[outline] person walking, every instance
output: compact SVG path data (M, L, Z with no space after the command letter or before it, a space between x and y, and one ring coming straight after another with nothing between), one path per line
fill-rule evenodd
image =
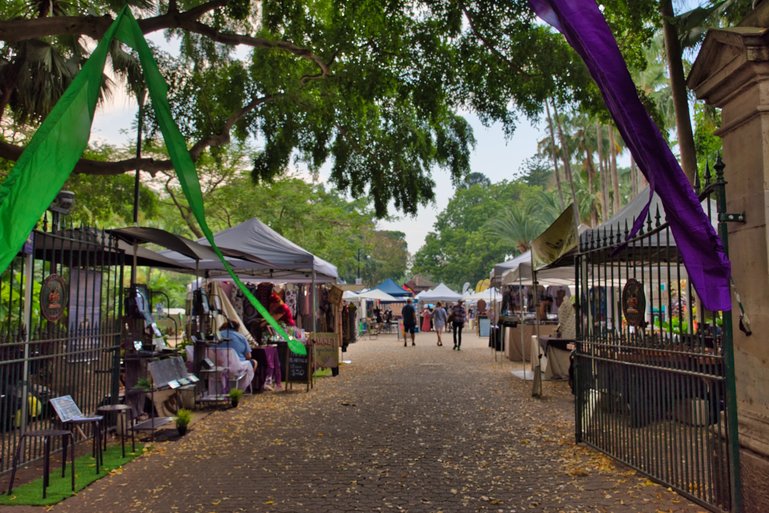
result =
M452 321L453 333L454 350L460 350L462 332L466 318L466 311L464 307L464 301L460 299L452 308L452 312L451 313L453 317Z
M442 347L442 333L445 329L447 322L448 313L447 312L440 301L438 301L432 314L433 325L437 335L437 345Z
M431 313L429 307L425 305L422 312L422 319L420 331L427 334L431 329Z
M412 346L415 346L415 334L418 322L416 312L411 299L409 298L405 307L403 307L402 312L404 332L404 347L407 346L406 334L410 333L411 336Z

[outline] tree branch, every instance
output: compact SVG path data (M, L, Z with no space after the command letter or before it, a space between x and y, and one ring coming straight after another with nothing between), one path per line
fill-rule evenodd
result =
M279 95L269 95L256 98L250 102L238 111L230 115L225 122L222 131L218 134L214 134L204 137L193 145L190 151L193 160L197 160L202 152L209 146L227 144L230 140L230 132L233 126L241 119L261 105L276 98Z
M86 35L95 39L99 39L114 20L111 15L106 14L102 16L85 15L81 16L56 16L26 19L0 20L0 40L10 43L56 35L68 35L73 36ZM226 5L227 0L212 0L181 13L175 8L169 8L169 12L155 17L139 19L137 21L144 34L160 30L177 27L180 20L188 19L196 20L212 10Z
M323 76L329 75L329 69L326 63L318 56L314 54L308 49L298 46L286 41L278 40L272 40L245 35L221 32L196 20L182 19L179 24L178 27L204 36L220 43L231 45L244 45L254 47L280 49L314 62L318 67Z
M532 75L523 71L521 67L513 62L498 49L477 27L474 16L469 11L464 2L461 6L462 11L467 19L470 29L487 49L502 62L506 64L517 74L523 75L528 77L532 77Z
M169 6L169 12L158 16L137 20L142 32L146 34L161 30L177 28L200 34L220 43L232 45L243 45L252 47L280 49L315 63L323 77L329 74L329 66L310 50L285 41L254 37L240 34L221 32L199 21L202 16L215 9L227 5L227 0L212 0L183 12L178 12L174 4ZM85 35L95 39L100 39L113 20L110 15L98 16L62 16L38 18L26 20L0 20L0 40L9 43L55 35L65 35L76 36Z
M169 195L177 209L179 210L180 214L194 235L201 239L204 235L198 226L196 221L191 218L191 212L189 208L179 202L170 185L170 184L174 177L169 177L165 184L165 190Z
M173 169L173 164L169 159L159 160L151 158L138 159L134 158L117 161L99 161L83 158L75 165L74 172L83 174L107 176L123 174L138 168L153 175L159 172ZM256 98L228 117L220 133L207 136L196 142L189 151L193 160L197 160L206 148L216 145L227 144L230 140L230 132L233 126L241 119L259 106L277 97L279 95L270 95ZM25 148L0 140L0 158L16 162Z

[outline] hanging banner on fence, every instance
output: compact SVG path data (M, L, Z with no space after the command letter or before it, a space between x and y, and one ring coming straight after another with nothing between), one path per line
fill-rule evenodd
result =
M63 278L55 274L51 274L42 282L40 293L40 304L41 314L48 322L56 322L63 316L67 302L67 287Z
M76 285L70 288L67 348L67 361L71 363L97 360L99 357L100 339L99 335L101 314L101 288L102 276L101 271L94 271L76 268L72 268L70 274L70 281Z

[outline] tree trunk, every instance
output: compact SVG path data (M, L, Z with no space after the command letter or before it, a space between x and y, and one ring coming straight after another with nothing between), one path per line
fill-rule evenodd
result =
M682 60L682 51L676 28L671 22L674 15L672 0L660 0L659 8L662 19L664 39L671 86L671 93L674 105L679 148L682 167L690 183L693 184L697 172L696 155L690 118L687 92Z
M581 220L580 216L579 205L577 198L576 189L570 164L570 154L559 115L558 114L556 102L553 102L553 111L561 144L561 154L565 175L570 184L571 194L574 211L575 221L578 225Z
M597 145L599 157L599 165L601 177L601 194L602 204L601 219L606 221L610 216L610 206L608 198L608 194L607 177L608 173L605 158L605 154L603 150L603 133L602 126L599 121L596 125L596 129Z
M639 174L638 170L637 165L634 159L631 154L630 159L630 168L631 190L631 198L637 196L639 189L639 180L638 176Z
M640 193L642 189L648 185L648 182L643 174L638 167L634 159L633 160L631 156L631 165L635 170L635 174L636 194Z
M619 183L619 177L617 167L617 151L614 127L608 126L610 146L610 154L611 158L610 163L613 194L613 213L617 213L620 209L621 201Z
M587 130L583 130L583 147L585 162L586 173L588 178L588 188L591 200L590 218L593 225L597 224L598 218L598 214L594 199L594 193L595 167L592 158L592 152L589 146L586 135Z
M556 184L558 195L560 208L563 210L565 205L559 169L553 123L549 107L549 102L545 100L546 113L549 129L549 134L551 146L550 147L550 151L553 162Z

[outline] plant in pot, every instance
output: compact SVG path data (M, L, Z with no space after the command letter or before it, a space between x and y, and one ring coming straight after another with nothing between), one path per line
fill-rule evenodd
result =
M237 407L239 403L240 399L243 395L243 390L236 388L231 388L228 393L232 407Z
M182 436L186 434L191 418L192 414L191 410L185 409L179 409L176 416L175 420L176 426L178 433Z
M152 387L151 381L147 377L143 377L138 379L133 388L138 391L147 392L151 391Z

